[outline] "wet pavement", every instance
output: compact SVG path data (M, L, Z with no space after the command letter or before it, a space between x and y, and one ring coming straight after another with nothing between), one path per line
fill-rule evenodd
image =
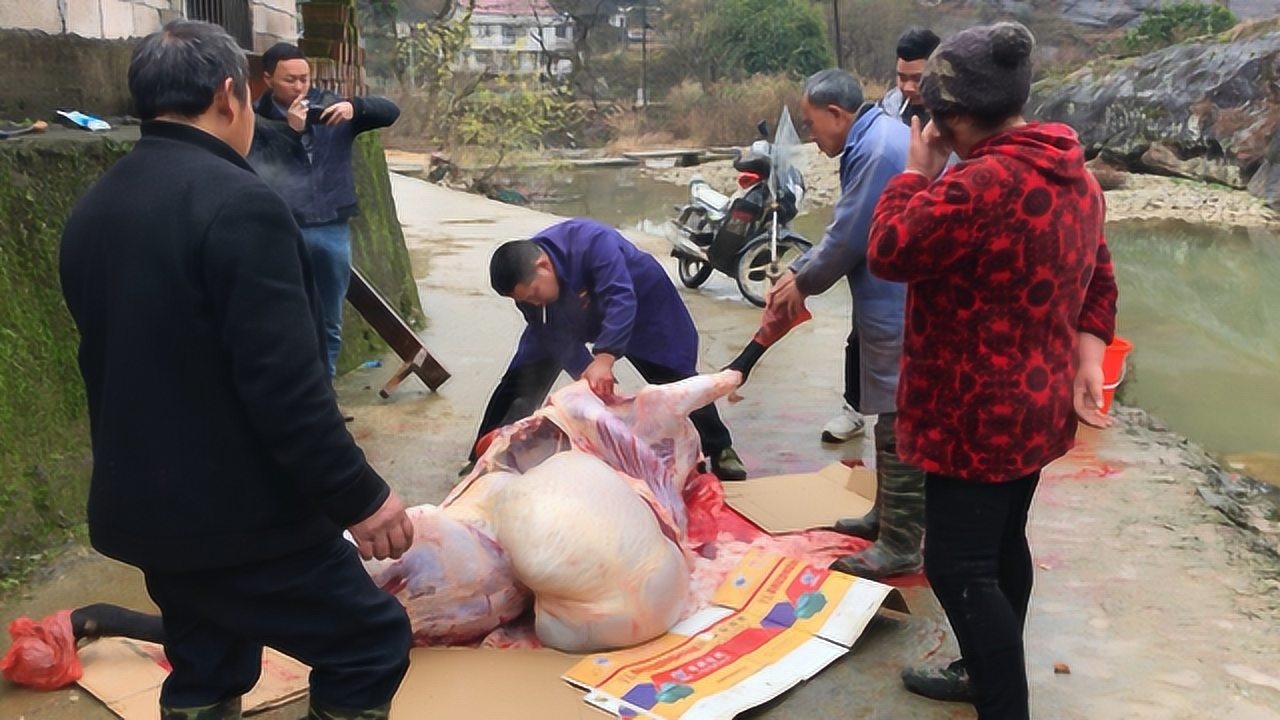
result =
M1274 558L1253 552L1242 532L1228 524L1196 495L1205 476L1175 436L1148 429L1134 412L1119 429L1082 433L1079 449L1047 471L1032 512L1030 530L1038 575L1026 636L1034 718L1228 718L1280 720L1280 575ZM411 379L387 402L375 395L396 364L386 357L381 368L354 371L339 381L340 402L356 418L350 427L373 463L410 504L441 500L463 462L485 401L514 350L521 321L512 304L488 291L487 254L501 240L532 234L556 218L393 175L393 185L429 323L422 337L454 377L436 394ZM742 391L743 401L720 406L750 472L758 475L814 469L841 458L868 456L871 444L860 438L843 447L819 444L819 429L840 407L841 352L849 321L848 291L841 287L809 303L816 317L769 352ZM968 706L930 702L904 692L897 677L902 665L922 659L950 660L954 651L945 622L927 587L903 588L914 615L907 621L877 620L850 654L750 718L973 718ZM150 608L137 572L78 548L0 608L0 621L100 601ZM708 370L732 358L753 332L761 312L740 299L731 280L718 275L699 291L682 291L703 337L702 358ZM0 718L55 719L112 717L98 702L78 689L39 694L0 684ZM675 275L660 238L631 234L636 243L659 256ZM296 704L261 717L294 719L304 713ZM620 366L622 389L638 387L639 377ZM1070 674L1055 674L1057 662L1070 667ZM439 717L424 707L421 718Z

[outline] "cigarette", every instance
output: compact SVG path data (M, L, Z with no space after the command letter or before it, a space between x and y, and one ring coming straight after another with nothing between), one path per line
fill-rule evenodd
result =
M897 114L901 116L908 106L909 101L907 97L904 95L903 101L901 105Z

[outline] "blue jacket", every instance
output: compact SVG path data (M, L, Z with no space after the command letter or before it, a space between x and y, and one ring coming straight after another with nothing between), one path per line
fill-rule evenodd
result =
M616 230L591 219L572 219L552 226L530 239L547 252L555 270L560 290L556 301L544 307L516 302L527 323L510 367L553 358L572 376L577 379L592 359L584 344L592 343L594 353L606 352L617 357L630 356L693 375L696 367L698 337L693 321L666 272L654 258L638 249Z
M842 276L847 278L852 292L854 324L859 340L861 363L861 413L874 414L895 411L903 332L906 292L905 284L883 280L871 274L866 262L869 231L874 209L885 186L890 179L904 170L910 137L910 129L896 118L873 106L861 113L850 129L840 163L841 195L835 207L833 219L819 243L791 266L796 272L796 286L805 296L826 292Z
M390 100L379 97L360 97L349 99L354 108L353 120L332 127L325 125L308 126L303 133L294 132L268 92L254 106L258 119L249 159L257 174L285 199L299 225L303 227L329 224L344 221L358 213L352 168L352 145L357 134L393 124L399 116L399 108ZM313 88L306 97L314 105L323 101L326 105L341 100L334 93Z

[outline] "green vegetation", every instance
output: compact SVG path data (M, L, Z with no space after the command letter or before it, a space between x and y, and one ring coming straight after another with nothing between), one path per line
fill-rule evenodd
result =
M787 73L802 77L833 65L834 60L825 23L812 4L804 0L722 0L711 9L706 36L712 50L727 75L752 75L768 73Z
M1217 3L1207 4L1187 0L1146 10L1137 26L1127 32L1123 39L1126 49L1135 52L1148 52L1196 37L1221 33L1236 25L1238 19L1226 6Z

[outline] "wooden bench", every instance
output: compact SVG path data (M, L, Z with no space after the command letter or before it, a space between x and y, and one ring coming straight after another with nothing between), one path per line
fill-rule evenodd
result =
M379 392L382 398L388 398L411 373L416 375L434 392L452 376L430 353L417 335L363 275L353 267L351 273L347 299L357 311L404 362Z

